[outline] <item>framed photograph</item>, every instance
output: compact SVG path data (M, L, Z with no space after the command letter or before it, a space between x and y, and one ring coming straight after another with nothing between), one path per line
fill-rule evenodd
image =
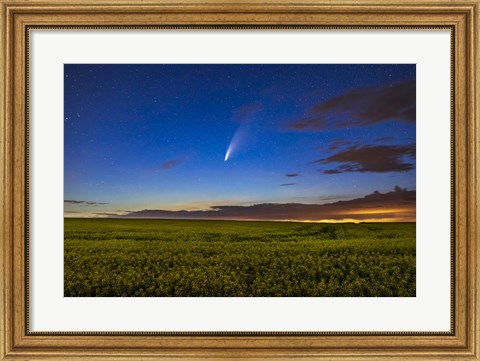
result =
M289 358L324 359L418 359L479 360L478 183L478 0L455 2L328 1L265 2L127 1L1 1L2 19L1 176L2 209L1 359L269 359Z

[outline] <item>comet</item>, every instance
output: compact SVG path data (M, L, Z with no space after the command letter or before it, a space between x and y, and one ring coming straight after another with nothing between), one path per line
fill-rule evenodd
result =
M241 124L237 129L234 134L228 146L225 156L224 160L225 162L230 159L233 154L238 152L238 151L245 142L247 138L248 132L248 128L245 124Z

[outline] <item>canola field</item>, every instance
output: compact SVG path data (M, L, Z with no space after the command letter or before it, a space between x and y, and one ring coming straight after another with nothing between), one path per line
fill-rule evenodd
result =
M66 219L64 223L64 296L69 297L363 297L412 297L416 296L415 223L382 223L336 224L282 222L264 222L138 219Z

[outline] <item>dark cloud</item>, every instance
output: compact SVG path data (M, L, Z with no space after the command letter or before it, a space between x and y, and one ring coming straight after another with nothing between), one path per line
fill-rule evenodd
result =
M280 184L280 186L292 186L298 183L282 183L284 184Z
M340 151L326 158L320 159L314 162L321 164L339 164L335 167L320 171L326 174L337 174L347 172L395 172L408 171L414 169L414 164L406 159L414 159L416 149L414 144L408 145L370 145L360 146L356 145Z
M386 137L381 137L376 139L376 142L390 142L394 140L395 138L391 136L384 136Z
M293 122L288 125L287 128L299 131L306 130L331 130L328 123L325 119L323 119L316 117L311 117L307 118L304 118Z
M347 200L352 199L353 195L337 194L339 195L331 194L333 195L318 197L317 200L320 201L334 201Z
M153 167L147 168L143 171L147 174L158 173L162 171L167 171L175 168L179 166L187 160L187 156L181 156L183 157L179 157L165 161Z
M151 218L174 219L210 219L255 220L320 220L329 219L333 220L352 219L360 220L371 219L388 219L400 221L415 221L416 192L396 187L394 191L386 193L375 192L364 197L355 199L325 204L313 204L291 203L282 204L276 203L265 203L246 206L230 205L222 205L214 206L207 210L186 211L150 210L144 210L117 217L124 218Z
M261 102L253 102L248 104L247 104L240 107L234 111L232 118L233 121L241 123L253 121L253 115L259 112L263 109L263 106Z
M342 173L342 171L335 169L327 169L329 170L324 170L323 173L326 174L338 174Z
M307 117L293 121L288 126L289 129L298 130L330 130L349 127L357 127L370 125L392 120L396 120L408 123L414 123L416 120L416 87L415 80L409 80L401 83L387 84L352 89L341 95L324 102L318 104L311 109Z
M289 177L290 178L299 176L299 173L288 173L287 172L286 177Z
M346 146L352 144L350 141L343 139L335 139L330 142L329 143L327 150L329 152L335 151L338 150L338 149Z
M110 203L98 202L89 201L79 200L64 200L64 203L74 204L87 205L105 205Z
M169 160L162 163L161 163L159 168L157 169L160 170L169 170L174 168L180 165L181 164L185 161L185 158L177 158L175 159Z

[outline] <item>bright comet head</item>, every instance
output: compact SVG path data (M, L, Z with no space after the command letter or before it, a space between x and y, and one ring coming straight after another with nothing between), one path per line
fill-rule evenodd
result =
M231 146L229 146L229 148L227 150L224 161L226 162L228 159L230 155L231 151Z

